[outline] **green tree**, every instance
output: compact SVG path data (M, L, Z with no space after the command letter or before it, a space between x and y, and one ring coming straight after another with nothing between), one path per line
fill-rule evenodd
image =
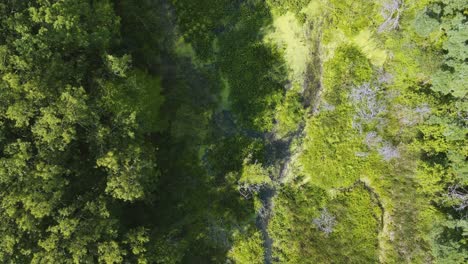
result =
M0 261L7 263L88 263L97 260L102 263L116 263L137 259L144 263L147 244L149 237L146 232L130 233L120 212L136 200L150 201L156 187L159 174L156 164L156 144L145 141L148 135L164 129L160 122L159 109L164 102L159 78L133 67L131 58L121 46L119 18L111 1L54 1L37 0L28 2L10 1L0 3L0 219L3 223L0 229Z

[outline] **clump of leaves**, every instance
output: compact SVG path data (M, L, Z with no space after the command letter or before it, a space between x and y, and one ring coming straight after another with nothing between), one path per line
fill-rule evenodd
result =
M264 254L263 241L260 232L256 232L251 234L241 234L239 233L234 235L234 244L228 253L228 258L236 263L244 263L259 264L263 263L264 259Z
M245 160L241 175L238 184L239 192L244 198L249 199L254 194L258 192L263 188L272 184L272 180L270 179L268 171L264 168L261 163L254 162L253 164L249 164L249 160L247 159Z
M284 136L295 131L303 121L303 118L305 110L301 103L301 96L298 91L298 87L295 87L287 91L283 101L277 108L277 112L276 117L278 124L278 132L280 136Z
M468 69L466 62L468 55L467 43L468 39L468 27L466 23L466 5L461 1L451 1L441 0L435 2L426 8L424 12L420 13L415 20L414 24L415 30L418 34L424 37L428 37L431 33L439 31L438 37L438 41L442 43L442 47L445 59L443 67L433 75L431 89L445 95L450 94L456 97L461 98L465 97L468 92L468 80L466 76Z

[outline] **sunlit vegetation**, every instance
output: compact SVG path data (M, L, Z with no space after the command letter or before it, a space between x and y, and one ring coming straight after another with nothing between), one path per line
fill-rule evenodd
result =
M294 187L284 188L275 200L277 211L270 227L275 244L275 256L279 263L326 263L331 259L341 262L348 262L355 263L364 262L373 263L378 262L378 234L382 226L382 213L371 193L360 183L346 190L336 190L337 194L332 197L321 188L292 185ZM319 224L325 216L332 218L328 231ZM313 242L313 246L308 245Z
M0 3L0 221L0 263L239 263L442 263L468 263L468 158L467 3L463 0L244 0L153 0L129 1L5 0Z

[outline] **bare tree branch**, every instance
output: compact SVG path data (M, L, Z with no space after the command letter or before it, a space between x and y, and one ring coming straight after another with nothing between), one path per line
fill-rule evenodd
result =
M456 204L452 206L456 211L461 211L465 210L468 206L468 191L464 188L456 184L457 185L453 185L448 188L448 194L447 196L456 203Z
M383 7L381 13L382 17L384 18L384 22L379 26L378 31L379 33L386 32L399 28L399 24L402 11L403 11L403 7L404 3L403 0L386 0L388 1L383 4Z
M320 231L324 232L326 236L333 232L333 228L336 224L336 220L334 216L333 216L328 212L326 208L325 208L321 211L321 215L317 218L313 219L313 222L317 227Z

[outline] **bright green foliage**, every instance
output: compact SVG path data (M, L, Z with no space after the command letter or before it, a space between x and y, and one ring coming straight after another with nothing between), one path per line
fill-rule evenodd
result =
M296 14L307 5L310 1L311 0L294 0L288 1L272 0L268 0L267 3L273 8L277 9L283 14L289 11Z
M336 26L348 36L354 36L360 31L368 27L374 26L377 22L375 14L379 7L376 1L364 1L342 0L329 0L326 4L331 11L331 24Z
M380 67L382 67L386 60L388 56L385 51L381 49L375 39L370 30L361 30L357 36L353 38L353 43L360 48L361 52L368 58L373 65Z
M244 183L249 185L262 184L267 184L271 183L271 179L269 177L268 172L261 166L263 165L259 163L256 163L252 164L244 164L241 176L239 180L240 183Z
M308 185L303 187L283 188L276 201L276 214L272 221L270 229L275 243L276 255L281 263L327 263L331 259L341 262L360 263L373 263L377 262L378 241L377 236L381 226L381 212L371 194L363 186L358 185L350 190L338 194L336 198L330 199L322 189ZM325 208L337 220L332 232L328 235L319 230L313 223L313 219L319 217L321 208Z
M85 248L103 252L103 254L115 254L116 256L126 253L118 251L119 245L114 241L117 237L116 219L110 218L110 213L106 207L104 197L98 197L95 201L82 204L79 202L72 206L60 209L58 214L59 218L56 223L52 225L47 229L47 233L37 242L41 249L33 255L33 263L42 262L42 261L49 262L69 261L70 262L89 261L92 257ZM76 219L76 211L80 206L82 210ZM97 241L109 241L102 243L95 244Z
M277 107L276 119L278 123L278 133L280 136L284 136L293 132L295 132L303 120L304 112L305 112L303 106L301 102L301 97L297 86L287 91L282 103Z
M468 189L467 94L467 41L466 0L379 1L349 0L248 0L242 1L186 0L94 1L40 0L24 1L6 0L0 2L0 222L0 263L263 263L271 259L271 263L467 263L466 193ZM387 13L400 24L391 31L378 30Z
M361 176L359 173L361 158L356 156L356 152L360 152L361 139L356 135L356 131L351 126L351 121L342 118L349 116L349 112L342 108L339 108L332 112L324 112L318 117L310 122L307 127L307 137L304 143L304 151L300 157L300 161L304 169L305 175L316 184L327 188L332 187L346 186L351 184Z
M246 263L259 264L264 263L264 249L262 244L263 242L260 232L256 232L252 234L239 234L235 235L235 241L233 245L228 254L228 258L237 263Z
M309 261L315 264L308 254L309 250L312 250L313 244L305 246L304 242L311 241L309 234L314 228L312 221L317 216L320 209L324 206L328 199L327 193L322 189L311 185L295 186L285 185L280 191L275 201L275 215L271 220L269 227L269 231L274 243L274 256L278 259L280 263L298 263L304 261Z
M325 70L324 79L324 99L332 106L333 110L324 109L315 117L309 120L306 128L307 134L304 143L304 150L299 158L307 179L322 187L329 188L350 185L363 175L360 174L362 159L355 154L361 151L361 137L353 126L352 122L354 111L347 103L351 88L371 79L372 70L369 61L354 46L345 46L335 50L335 56L324 65Z
M120 77L126 77L130 67L131 63L131 58L129 55L125 55L121 57L111 56L113 55L107 55L107 62L109 70L116 75Z
M115 198L130 201L144 198L145 192L144 186L151 186L156 183L157 177L156 165L144 153L141 148L133 146L129 146L129 148L118 153L115 151L111 151L102 157L98 159L96 163L98 167L103 167L108 173L107 185L105 190Z
M149 235L148 237L148 232L149 231L144 228L136 228L138 229L133 229L129 231L126 235L126 240L124 240L124 244L128 245L133 255L136 257L137 263L141 264L148 263L147 258L147 244L150 240Z
M333 58L326 62L324 66L324 71L323 84L325 87L325 94L324 96L326 101L334 105L339 104L347 100L348 93L347 93L352 86L356 86L370 80L373 72L369 60L360 51L357 47L349 45L339 46L335 51Z
M31 131L36 139L36 143L37 145L53 151L56 150L63 151L72 140L76 139L76 125L89 125L89 116L91 114L86 103L87 97L83 88L75 88L67 86L60 96L58 101L54 104L40 109L41 113L33 126L32 125Z
M112 241L108 242L100 243L98 247L99 261L99 263L111 264L116 263L122 263L123 259L121 249L120 251L119 246L115 241Z
M323 258L323 262L331 258L338 259L337 262L349 261L351 263L362 263L360 262L374 263L378 262L378 234L382 226L382 210L377 206L376 201L368 190L362 186L357 185L352 191L343 193L333 200L327 207L331 214L336 214L337 223L334 231L329 237L331 241L325 241L323 251L319 248L317 253Z
M305 35L303 26L292 13L288 13L274 18L273 22L274 30L269 34L265 36L265 41L273 43L278 49L282 51L285 62L288 68L288 76L291 82L303 83L310 76L306 76L308 64L313 58L309 56L305 56L305 54L309 54L311 48L307 46L309 41Z

